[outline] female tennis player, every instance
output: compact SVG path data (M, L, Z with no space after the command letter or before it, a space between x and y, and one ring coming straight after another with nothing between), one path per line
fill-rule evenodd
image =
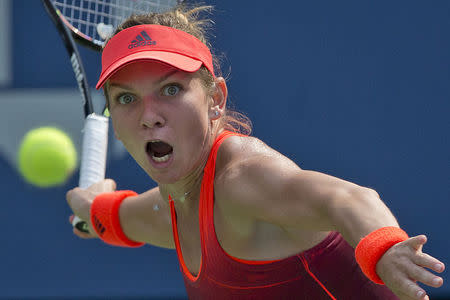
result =
M227 86L213 62L209 45L205 39L205 23L197 15L210 7L198 7L191 10L180 8L166 13L132 17L122 24L104 48L102 55L102 69L97 88L103 88L110 111L115 134L136 161L159 186L139 195L131 191L115 191L115 181L105 180L85 190L76 188L67 193L67 200L74 213L89 223L92 235L74 229L75 234L83 238L98 237L108 244L126 247L139 247L146 243L176 250L189 299L428 299L426 292L417 282L433 287L440 287L444 280L430 271L443 272L445 265L421 250L427 239L425 235L410 237L399 226L396 219L374 190L324 174L299 168L294 162L250 134L250 123L243 117L227 108Z

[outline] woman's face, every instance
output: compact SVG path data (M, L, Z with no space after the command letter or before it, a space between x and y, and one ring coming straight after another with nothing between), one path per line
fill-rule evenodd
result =
M173 183L188 175L196 169L202 166L209 152L211 123L210 118L211 112L210 107L211 99L202 83L201 79L194 73L183 72L168 65L152 61L143 61L133 63L122 68L110 78L107 86L111 117L116 136L124 145L132 156L138 163L156 182L166 184Z

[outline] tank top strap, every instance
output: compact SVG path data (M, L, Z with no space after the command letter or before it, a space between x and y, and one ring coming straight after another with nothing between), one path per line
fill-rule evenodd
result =
M223 131L223 132L219 134L219 135L214 142L210 151L207 163L204 168L204 176L202 182L202 187L210 184L214 178L217 153L222 142L228 137L237 135L242 136L241 134L236 133L228 131ZM211 175L205 178L205 174Z
M201 239L202 255L203 255L202 262L204 262L207 255L206 247L205 246L209 244L207 240L211 239L215 240L214 219L213 215L214 205L214 187L215 169L217 154L220 146L224 140L231 136L245 136L241 134L228 131L222 131L216 139L212 146L207 162L204 168L204 172L201 187L199 209L200 235Z

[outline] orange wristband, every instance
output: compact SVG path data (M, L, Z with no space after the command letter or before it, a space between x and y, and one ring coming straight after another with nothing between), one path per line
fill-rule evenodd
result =
M98 235L105 243L116 246L129 247L139 247L145 244L130 240L124 233L121 226L119 218L119 208L122 201L127 197L138 195L133 191L129 191L125 190L123 191L117 191L109 193L104 193L97 195L92 204L90 209L91 221L95 231Z
M406 232L397 227L382 227L370 233L360 241L355 250L355 258L364 274L372 281L378 284L385 284L376 272L376 265L385 252L394 245L409 238Z

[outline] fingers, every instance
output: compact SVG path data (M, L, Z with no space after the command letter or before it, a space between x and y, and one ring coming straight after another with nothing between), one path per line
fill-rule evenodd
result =
M412 278L425 284L436 288L442 286L443 280L441 277L437 276L426 270L423 268L427 268L436 272L440 273L444 271L445 265L441 262L435 258L427 254L422 252L422 247L426 242L428 238L424 235L420 235L411 238L407 240L407 244L409 244L412 248L416 250L410 258L414 265L409 270L409 276Z
M429 299L427 294L426 291L416 284L413 280L405 278L400 279L399 277L397 281L398 282L393 282L395 286L388 286L400 299L405 300L415 300L413 299L421 300L425 300Z
M66 197L68 204L71 208L75 215L79 216L82 220L89 220L89 215L90 205L92 201L95 196L91 193L89 191L78 188L75 188L67 192Z
M402 300L417 299L424 300L429 299L424 289L417 284L419 282L429 286L437 288L443 285L443 279L430 271L434 271L440 273L444 271L445 265L437 259L427 254L422 252L423 245L427 242L427 238L424 234L409 238L403 242L397 244L387 251L379 262L377 266L377 271L389 288Z
M115 191L116 187L115 181L111 179L106 179L94 184L87 189L82 189L78 187L68 191L66 195L66 199L74 214L78 216L81 219L87 222L89 227L90 219L90 207L92 202L98 194L106 192L110 192ZM83 239L92 238L96 237L96 234L91 229L90 232L92 233L86 233L74 228L73 230L74 234ZM71 224L73 217L70 217Z
M445 269L445 265L441 262L435 258L425 253L418 253L412 257L412 261L417 265L419 266L428 268L438 273L442 273Z
M90 205L96 196L101 193L114 191L116 188L116 182L110 179L106 179L94 184L87 189L75 188L67 192L66 197L68 203L75 215L79 216L82 220L89 220L89 213Z
M414 265L408 269L408 274L413 280L422 282L423 283L429 286L436 287L440 287L443 283L443 279L440 277L433 274L427 270L422 267L415 265Z
M107 182L105 183L109 185L109 189L113 191L116 190L117 186L116 187L116 182L114 180L110 179L106 179L105 181Z
M416 295L412 297L404 293L398 292L394 294L396 294L399 298L399 299L404 300L430 300L428 295L426 293L422 292L419 292L421 293Z
M423 246L427 241L427 237L424 235L417 235L419 236L412 237L405 241L404 243L408 244L411 247L415 250L417 251L421 251Z
M106 179L94 184L87 189L82 189L78 187L68 191L66 195L66 199L74 214L78 216L81 219L87 222L89 227L90 219L90 207L92 202L97 195L101 193L115 191L116 187L115 181L110 179ZM91 229L90 232L92 233L86 233L74 228L73 230L74 234L81 238L85 238L84 239L96 237L96 235ZM73 218L70 218L71 224Z
M416 296L412 299L428 299L428 297L423 289L417 285L416 280L429 286L437 288L443 285L443 279L427 270L424 268L427 268L436 272L443 272L445 268L444 264L435 258L427 254L422 252L423 245L427 242L427 237L424 235L419 235L409 239L404 243L412 248L413 251L410 256L411 264L406 267L406 275L410 278L404 287L403 291L408 291L407 294L412 297Z
M93 192L98 193L111 192L116 190L116 183L114 180L110 179L106 179L96 183L89 187L89 190Z

